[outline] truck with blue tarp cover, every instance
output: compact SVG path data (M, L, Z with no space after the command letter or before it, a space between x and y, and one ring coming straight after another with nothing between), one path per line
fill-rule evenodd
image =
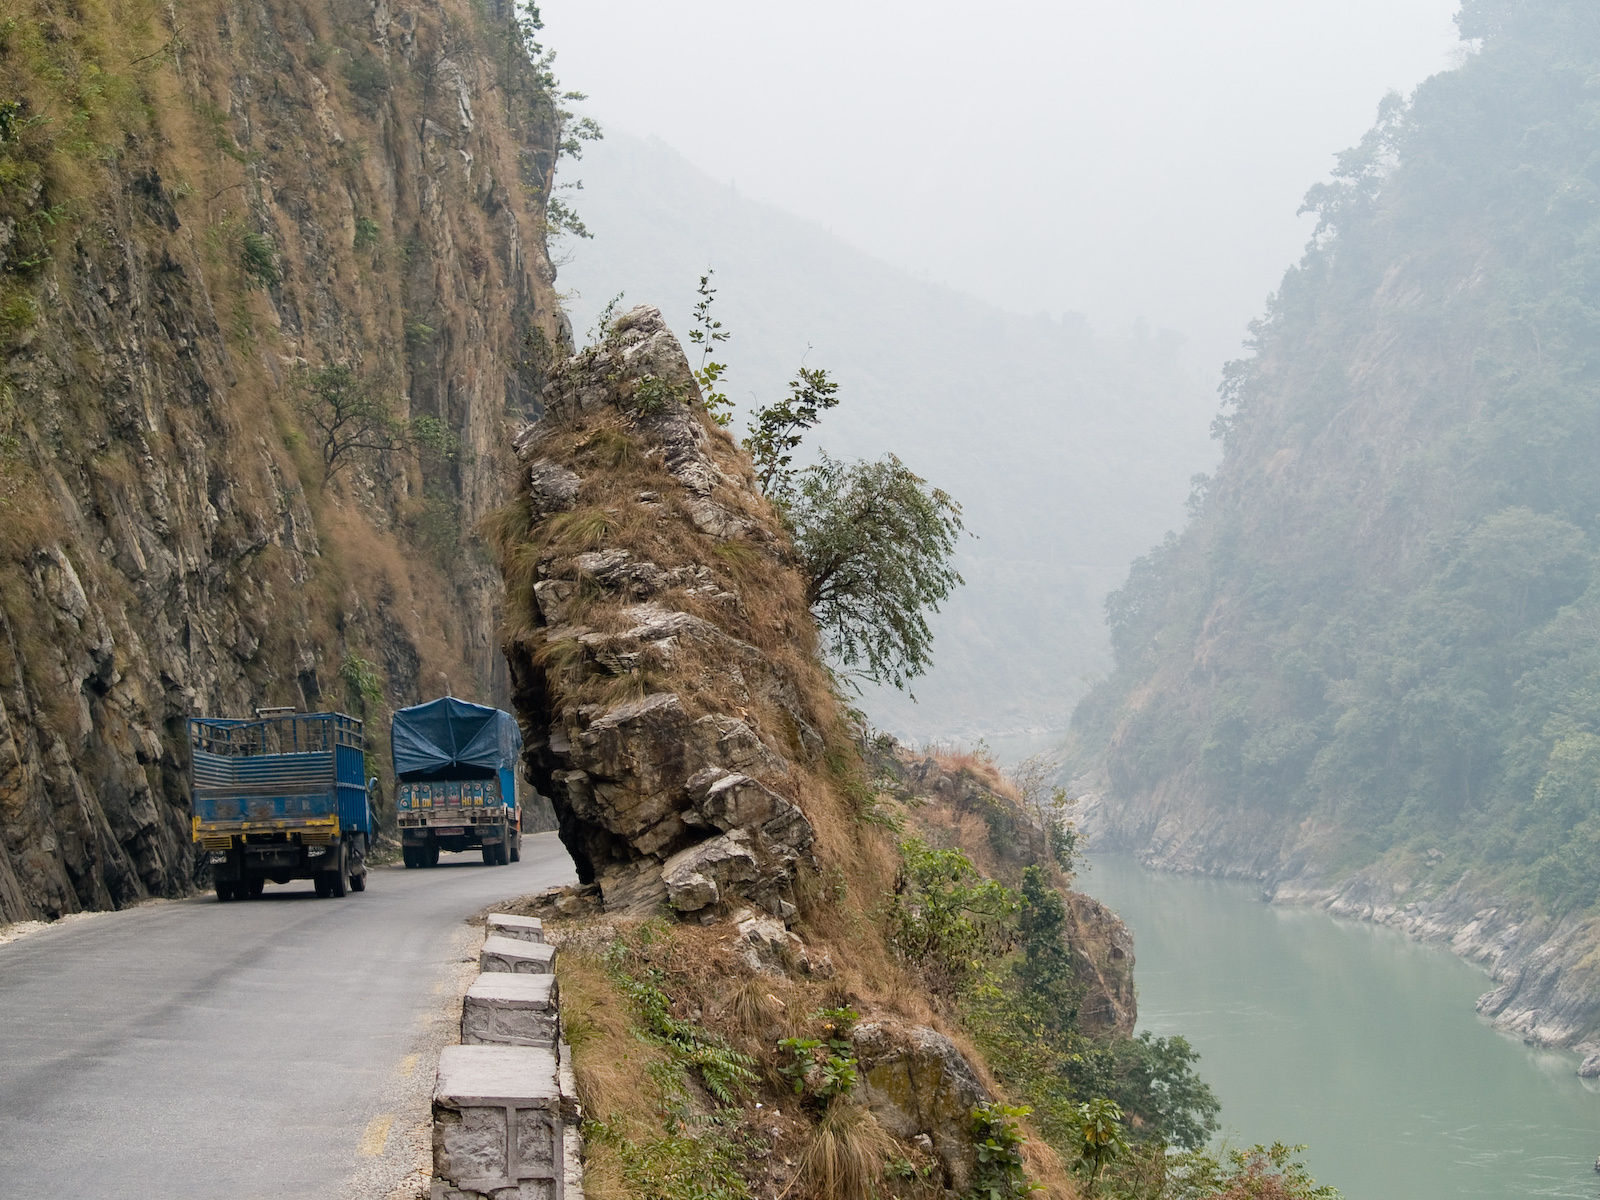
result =
M339 897L364 890L373 828L370 794L374 782L365 778L363 722L342 713L298 713L292 710L262 709L254 719L192 718L188 721L193 836L208 863L219 901L260 897L267 880L282 885L298 879L312 879L318 897Z
M503 710L450 697L396 711L391 724L391 746L396 777L396 806L406 868L436 867L441 851L479 850L485 865L502 865L520 859L521 813L517 764L523 741L515 719Z

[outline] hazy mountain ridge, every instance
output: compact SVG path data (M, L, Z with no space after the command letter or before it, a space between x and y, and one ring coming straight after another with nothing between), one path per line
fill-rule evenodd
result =
M990 739L1007 748L1038 748L1060 732L1088 674L1110 667L1100 603L1135 554L1179 520L1191 473L1206 468L1215 450L1205 431L1214 405L1206 384L1180 362L1178 336L1169 333L1098 337L1085 320L1011 315L922 280L857 250L816 225L745 197L706 176L667 147L611 130L580 164L585 186L573 199L595 240L565 244L562 283L579 337L612 295L659 304L676 330L687 332L699 274L715 268L716 312L734 336L718 353L731 364L726 389L743 411L780 394L800 363L825 367L841 381L843 401L814 435L816 444L836 455L874 457L889 450L962 501L973 540L964 542L960 566L967 583L935 621L935 669L914 685L917 706L890 690L870 691L863 705L874 719L905 737Z
M1074 750L1103 784L1087 819L1100 844L1120 844L1163 866L1263 877L1290 895L1444 938L1491 967L1504 986L1486 1000L1486 1012L1537 1041L1570 1044L1594 1031L1590 917L1600 903L1600 589L1595 540L1600 531L1600 290L1600 168L1591 136L1600 112L1590 81L1600 63L1600 16L1586 5L1550 0L1511 6L1467 4L1460 25L1482 50L1421 87L1409 104L1387 102L1369 138L1343 156L1336 181L1309 194L1323 228L1258 327L1255 356L1231 370L1225 457L1197 520L1137 565L1111 605L1118 670L1074 714Z

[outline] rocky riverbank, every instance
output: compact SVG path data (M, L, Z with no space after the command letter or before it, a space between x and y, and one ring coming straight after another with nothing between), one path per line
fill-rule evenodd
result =
M1444 946L1487 971L1494 986L1480 997L1477 1010L1500 1030L1538 1046L1571 1049L1587 1055L1583 1073L1600 1077L1600 921L1588 916L1554 918L1540 914L1531 903L1504 895L1475 870L1454 874L1438 853L1389 857L1376 865L1343 874L1328 866L1336 831L1309 823L1275 828L1261 825L1246 812L1187 807L1164 791L1140 805L1120 805L1098 790L1082 790L1074 812L1077 825L1095 849L1132 854L1151 869L1261 881L1264 901L1318 908L1336 916L1392 926L1421 941Z

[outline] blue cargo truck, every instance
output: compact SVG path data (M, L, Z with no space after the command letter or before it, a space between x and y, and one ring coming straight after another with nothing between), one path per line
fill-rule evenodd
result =
M254 720L191 718L188 723L193 814L192 831L208 862L219 902L260 896L268 879L280 885L299 879L313 879L318 897L343 897L348 890L364 891L373 826L370 799L372 781L365 780L362 721L340 713L301 714L289 709L261 709Z
M460 851L479 849L485 865L502 865L520 859L521 829L517 763L523 741L515 720L505 711L447 696L432 702L396 711L391 727L391 744L396 780L396 805L405 867L436 867L441 850Z

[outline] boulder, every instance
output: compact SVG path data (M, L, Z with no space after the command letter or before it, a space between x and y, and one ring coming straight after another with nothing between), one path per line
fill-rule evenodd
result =
M972 1112L992 1099L963 1055L950 1039L926 1027L901 1028L884 1021L858 1023L852 1033L858 1060L857 1097L892 1136L909 1141L925 1134L944 1168L949 1187L965 1194L976 1180L977 1159L970 1131Z
M528 494L532 500L535 515L545 515L572 510L576 505L581 479L575 472L549 461L541 459L531 464L527 470Z
M742 830L735 830L686 848L668 859L659 869L672 906L680 912L694 912L717 903L726 889L737 890L737 885L756 881L760 875L760 869L748 837Z

